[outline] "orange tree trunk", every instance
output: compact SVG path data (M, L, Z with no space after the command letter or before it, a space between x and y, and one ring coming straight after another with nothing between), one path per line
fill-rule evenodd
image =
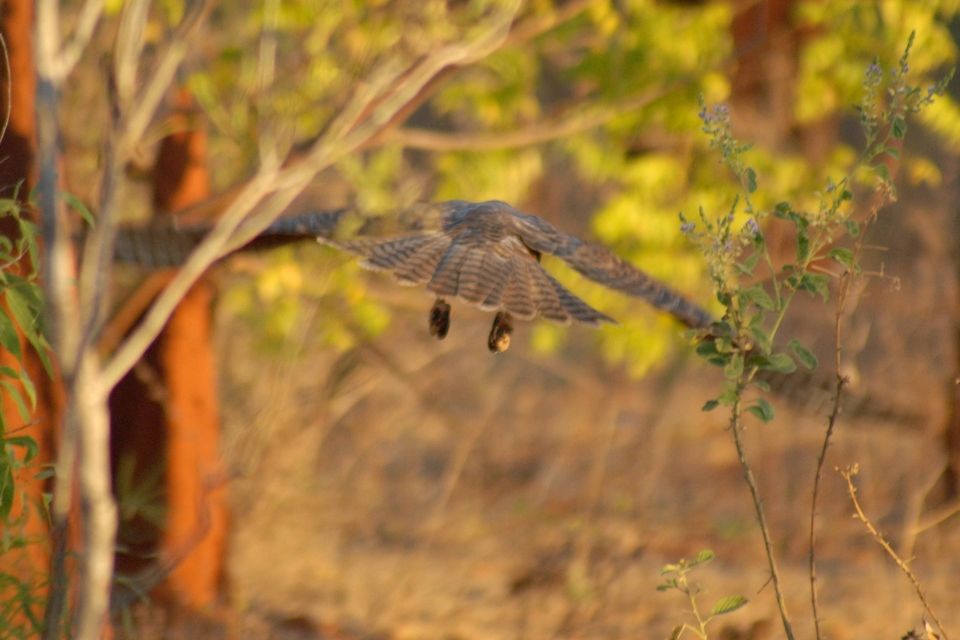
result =
M40 465L51 462L55 430L63 414L62 386L45 372L36 354L21 337L22 366L14 356L0 348L0 366L25 370L37 388L37 405L29 420L23 421L8 392L2 391L2 409L7 431L1 437L27 436L37 444L40 452L35 464L20 471L14 478L15 498L8 522L0 523L0 529L17 522L4 533L15 539L21 538L29 543L0 554L0 573L18 582L26 591L20 591L6 579L0 589L0 602L19 602L20 606L6 622L14 629L37 631L46 592L50 532L42 506L42 494L47 488L44 480L36 478ZM36 86L32 44L33 20L33 0L6 0L0 13L0 26L8 51L11 75L10 82L0 82L0 104L11 106L9 125L0 141L0 195L9 198L19 184L18 197L23 202L35 181L36 138L34 100ZM14 225L5 224L0 227L0 234L9 237L18 232ZM22 273L32 269L32 264L13 265L11 269ZM0 313L10 312L4 303Z
M158 593L179 611L211 612L222 599L227 526L227 511L219 453L219 426L214 355L211 342L213 285L203 278L190 290L140 364L119 384L110 401L115 438L112 446L115 468L134 470L117 478L118 503L124 514L125 492L136 492L136 485L161 478L166 510L161 522L130 510L120 529L122 549L131 553L118 556L118 568L125 572L144 568L150 551L159 550L166 575ZM158 214L181 209L209 196L209 177L205 160L206 134L189 123L190 99L184 92L178 99L173 133L162 141L154 169L154 207ZM160 274L145 285L156 290L156 281ZM121 477L134 480L125 484Z

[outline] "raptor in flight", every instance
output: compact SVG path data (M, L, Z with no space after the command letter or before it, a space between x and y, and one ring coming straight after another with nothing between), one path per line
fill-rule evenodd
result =
M446 299L458 298L479 308L496 312L487 343L494 354L509 348L514 319L529 320L541 317L564 324L573 321L593 325L614 320L589 305L553 278L539 263L542 253L558 257L584 276L613 289L643 299L692 328L705 328L714 320L707 311L603 247L564 233L539 217L523 213L501 201L480 202L450 201L417 205L394 216L365 217L349 209L302 214L280 219L265 230L250 246L269 246L311 237L360 256L364 267L391 273L403 285L422 285L437 297L429 315L430 334L444 339L450 326L450 306ZM118 240L118 258L130 260L144 251L131 246L131 237ZM183 229L176 240L184 245Z

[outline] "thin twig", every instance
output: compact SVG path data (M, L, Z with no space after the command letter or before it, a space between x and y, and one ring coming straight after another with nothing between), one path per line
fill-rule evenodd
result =
M812 502L810 512L809 549L809 573L811 593L811 602L816 636L818 640L822 638L821 620L819 614L818 603L815 548L816 536L816 512L822 471L830 440L839 416L841 393L847 382L846 378L839 373L840 369L841 341L840 343L841 309L837 310L834 329L835 349L836 385L834 391L831 411L829 415L827 428L817 460L812 496Z
M74 31L70 39L63 43L59 57L59 78L65 78L73 70L87 46L102 15L105 4L104 0L88 0L84 4L79 13Z
M583 109L551 119L541 121L528 127L503 132L451 133L418 128L405 127L392 130L385 135L385 141L407 147L440 152L464 150L483 151L530 146L566 137L595 128L628 111L639 109L652 103L668 94L683 83L678 82L671 84L661 85L612 104L596 106L590 109Z
M811 594L811 602L816 638L819 640L823 637L818 605L815 546L816 540L816 516L822 472L829 444L836 425L840 410L841 394L848 380L840 373L842 349L841 332L843 314L852 276L848 271L842 276L843 280L840 290L834 322L834 361L835 385L831 410L828 419L827 427L817 460L812 495L810 514L809 543L809 574Z
M144 32L149 12L150 2L146 0L131 0L124 4L113 49L113 73L116 85L117 100L121 109L127 110L133 101L136 89L137 70L141 61L143 48L146 42Z
M0 142L5 137L10 121L12 110L12 97L13 93L12 82L12 76L10 64L9 53L5 38L0 32L0 47L2 47L2 53L5 75L5 79L7 84L6 91L6 101L3 118L2 128L0 128Z
M756 514L757 521L761 532L765 551L775 592L775 596L783 627L788 640L794 640L794 635L780 581L780 576L777 566L770 534L758 488L752 469L747 460L741 436L741 400L742 394L737 394L731 411L730 426L739 460L745 480L749 487Z
M915 536L937 526L960 512L960 499L955 499L929 513L918 522L911 528L911 534Z
M923 589L918 579L906 562L904 562L865 514L862 509L857 496L858 491L852 480L859 472L859 465L855 465L841 469L837 469L847 483L848 493L855 509L855 517L862 522L876 542L882 547L911 582L922 605L939 630L942 640L949 640L946 630L928 602Z
M118 143L118 154L125 157L131 153L133 146L140 142L160 103L166 94L188 50L190 44L214 6L212 0L194 0L190 5L183 19L174 34L166 50L154 69L150 73L146 84L133 103L129 107L129 112L124 114L124 127L123 136Z

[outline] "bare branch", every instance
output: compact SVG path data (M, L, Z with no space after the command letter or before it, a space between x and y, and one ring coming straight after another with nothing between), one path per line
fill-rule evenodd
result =
M259 141L259 156L261 165L269 169L276 169L280 164L280 153L277 146L276 131L271 118L265 107L264 96L266 92L274 82L276 65L277 44L276 31L279 18L279 0L265 0L263 6L263 25L261 31L257 75L257 123L260 130Z
M223 254L223 249L238 224L271 190L270 183L275 176L270 173L258 173L242 190L209 235L194 252L183 267L157 298L142 322L104 365L100 378L101 386L111 390L134 365L161 331L178 303L190 288L214 261Z
M66 44L62 43L60 32L59 7L57 0L38 0L36 6L37 66L44 69L44 73L55 85L59 85L73 69L85 49L102 14L104 4L103 0L88 0L81 9L73 35Z
M551 14L529 18L518 24L505 39L504 44L509 45L526 42L572 19L590 7L594 0L572 0L559 7Z
M213 5L212 0L196 0L190 7L173 36L157 67L152 72L148 82L132 106L131 111L124 114L124 133L118 142L118 156L125 157L129 154L133 146L139 142L171 84L177 71L187 52L189 42L196 34Z
M137 70L145 40L143 35L150 5L149 0L133 0L125 4L121 17L114 49L114 75L117 88L118 103L121 109L127 109L131 103L135 94Z
M103 12L104 0L87 0L80 12L72 37L64 44L59 56L59 78L65 78L74 68L88 44Z
M457 151L461 150L482 151L529 146L566 137L598 127L627 111L639 109L652 103L668 94L680 84L679 83L654 88L616 103L588 108L541 122L528 127L505 132L450 133L414 128L397 128L385 134L385 141L409 147L433 151Z
M834 322L834 364L835 384L831 411L828 418L827 427L816 464L810 511L809 546L809 560L808 565L811 595L811 602L816 638L819 640L823 637L819 613L816 568L816 519L819 491L823 468L830 441L839 416L842 393L847 380L841 373L842 343L841 339L842 319L849 293L853 274L846 272L842 276L843 280L840 288ZM858 246L863 246L861 241Z
M924 590L916 576L907 563L902 560L892 547L864 513L857 497L858 491L853 482L853 478L859 473L859 465L854 465L841 469L837 469L847 483L848 494L855 509L855 517L861 521L874 539L894 561L901 571L905 574L912 584L923 607L939 629L942 640L949 640L947 633L939 619L927 601Z

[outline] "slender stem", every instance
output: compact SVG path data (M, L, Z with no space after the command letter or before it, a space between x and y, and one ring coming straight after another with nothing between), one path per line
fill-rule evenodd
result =
M817 460L812 495L810 514L809 545L809 572L811 596L811 602L816 638L819 640L823 638L818 603L815 547L816 539L816 519L819 490L826 454L839 414L841 394L846 380L840 373L841 351L841 322L846 290L844 286L841 295L842 299L838 304L834 326L834 361L836 381L831 411L829 415L827 428Z
M841 373L842 342L841 338L842 320L854 275L848 271L844 273L838 295L834 323L834 365L835 385L831 410L828 419L827 427L817 460L811 502L809 536L809 573L812 611L817 640L823 638L819 610L819 603L817 590L816 559L815 547L816 543L816 520L819 491L823 468L829 444L839 416L841 395L847 381ZM855 263L859 264L859 258L862 247L862 233L855 246Z
M862 510L857 495L858 491L851 479L859 473L858 464L854 466L839 470L846 482L849 496L855 509L855 517L861 521L874 539L894 561L911 582L922 605L939 630L941 640L949 640L947 633L938 617L929 604L926 598L925 593L918 579L907 564L899 556Z
M752 469L746 457L741 435L741 417L742 413L741 404L743 380L738 382L738 392L731 411L730 428L733 436L736 449L745 480L750 490L758 524L761 531L764 547L774 587L776 600L784 629L788 640L794 640L794 635L781 585L780 575L777 566L770 534L758 488Z
M697 622L699 630L694 630L700 638L705 640L707 638L706 627L705 629L706 622L702 617L696 602L696 596L693 590L686 586L686 592L690 602L691 608Z

